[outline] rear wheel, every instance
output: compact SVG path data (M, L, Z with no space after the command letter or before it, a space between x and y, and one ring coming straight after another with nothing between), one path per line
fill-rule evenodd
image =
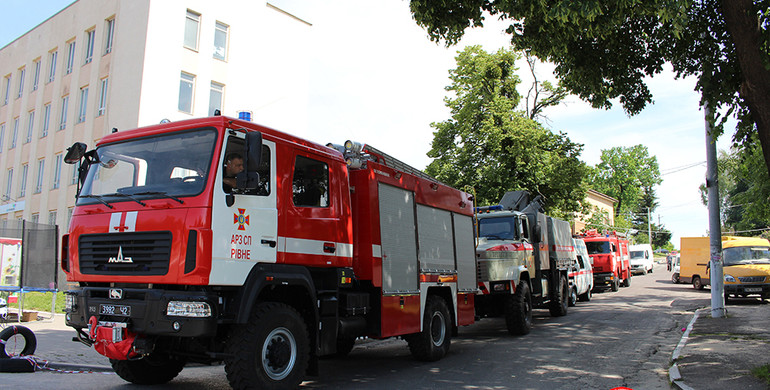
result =
M575 306L576 304L578 299L576 287L573 286L570 290L568 303L570 307L571 306Z
M631 283L631 274L629 271L627 277L623 282L623 287L630 287Z
M145 385L154 385L167 383L176 377L182 370L186 362L184 359L176 358L170 356L162 353L153 353L139 360L120 360L110 359L110 363L116 374L126 381L136 384Z
M562 274L559 279L559 284L553 292L553 296L550 302L549 309L551 316L563 316L567 314L568 302L568 296L569 292L566 278Z
M532 299L528 283L525 281L521 281L516 289L515 293L506 297L505 306L505 316L506 324L509 334L514 335L526 335L531 331L533 318L532 311Z
M428 361L436 361L444 357L448 352L451 342L451 321L448 308L443 298L433 295L427 297L422 332L406 336L405 338L408 343L410 351L417 360Z
M281 389L296 388L301 382L307 369L310 355L309 337L306 325L301 316L294 308L283 303L269 302L258 305L247 324L233 329L228 342L227 351L230 356L225 362L225 369L230 385L235 389L259 388L264 389Z
M579 300L584 301L590 301L592 297L592 292L593 286L591 286L587 291L579 296Z
M702 290L704 287L700 278L701 277L695 276L692 280L693 288L697 290Z

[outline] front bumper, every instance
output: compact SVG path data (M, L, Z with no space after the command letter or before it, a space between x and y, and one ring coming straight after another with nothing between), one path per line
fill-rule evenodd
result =
M87 328L89 319L95 315L99 321L126 323L128 330L140 334L162 336L193 337L215 336L217 325L217 305L218 298L215 294L192 291L176 291L156 289L138 289L124 288L120 289L122 298L118 299L111 298L110 290L117 290L105 287L86 287L81 289L67 291L74 303L73 307L66 314L66 325L78 329ZM209 304L212 310L211 317L192 317L170 316L166 315L166 311L169 301L205 302ZM118 308L117 310L105 310L104 306L111 309Z
M770 284L732 284L724 283L724 290L725 294L746 295L757 295L770 296Z
M595 287L612 285L616 279L617 279L613 273L595 273L594 276L594 285Z

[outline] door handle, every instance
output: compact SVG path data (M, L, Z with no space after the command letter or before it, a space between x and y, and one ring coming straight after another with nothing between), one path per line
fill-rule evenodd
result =
M335 253L336 249L336 244L327 242L323 244L323 251L327 253Z
M270 240L262 239L261 242L261 244L265 245L269 245L271 248L275 248L277 244L278 243L274 240Z

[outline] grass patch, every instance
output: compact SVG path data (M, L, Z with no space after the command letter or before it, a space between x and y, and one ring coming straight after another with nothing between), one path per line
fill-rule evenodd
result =
M753 375L763 381L768 385L770 385L770 364L766 365L754 368L751 372L752 374Z
M23 310L51 312L52 296L53 292L31 292L27 293L24 293ZM65 300L63 290L57 293L54 313L63 313ZM9 308L18 308L18 303L8 303ZM8 301L8 292L0 295Z

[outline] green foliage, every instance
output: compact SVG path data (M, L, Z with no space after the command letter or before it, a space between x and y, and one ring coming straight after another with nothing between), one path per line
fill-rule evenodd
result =
M751 374L763 381L769 386L770 386L770 365L763 365L765 366L761 366L753 368L752 367Z
M602 150L601 161L591 171L589 178L590 187L618 200L615 209L616 219L622 215L626 215L633 211L643 197L646 188L650 188L662 182L656 157L649 155L647 147L643 145L629 147L615 147L610 149Z
M52 292L29 292L23 294L23 310L50 312L53 294ZM63 313L65 301L64 292L61 291L57 293L54 313ZM7 301L10 294L5 292L1 295ZM18 303L9 304L9 307L14 308L18 308Z
M718 161L720 206L723 229L725 232L734 231L746 231L770 227L770 209L766 206L770 200L770 177L763 167L763 156L757 146L742 149L732 148L729 152L721 151ZM704 184L700 186L703 203L707 204L707 190ZM758 232L747 232L750 236Z
M618 0L612 1L590 0L460 0L450 1L412 0L410 5L415 21L426 30L430 39L451 45L459 41L467 27L482 26L486 14L510 21L508 29L514 49L526 51L540 59L556 64L555 73L564 87L596 108L610 108L616 99L630 115L637 114L653 100L644 79L662 72L664 63L671 63L677 77L695 75L699 80L695 89L702 94L702 103L709 102L714 113L710 119L715 125L716 134L721 134L724 121L732 114L739 123L733 140L747 145L758 140L763 145L766 170L770 170L770 121L765 114L770 111L770 18L770 0L736 1L712 0ZM758 132L763 136L758 139L749 137Z
M581 185L586 173L585 164L578 159L583 145L571 142L564 133L555 134L515 109L522 99L515 88L520 81L514 64L518 57L513 51L501 49L496 53L488 53L478 46L470 46L457 54L457 68L450 71L451 85L446 88L453 95L444 99L451 112L451 119L433 124L434 138L428 156L434 159L425 171L448 184L460 188L468 186L476 188L476 198L479 205L496 204L506 191L523 189L535 194L542 194L546 199L546 210L555 214L577 211L579 202L585 195Z

